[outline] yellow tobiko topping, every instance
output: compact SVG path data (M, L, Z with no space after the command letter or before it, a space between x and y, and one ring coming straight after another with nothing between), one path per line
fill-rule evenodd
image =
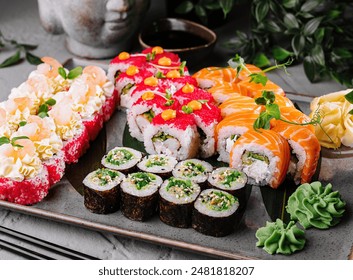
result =
M166 109L168 110L163 111L161 115L161 116L165 121L169 121L168 120L176 118L176 111L171 109Z
M192 93L194 90L194 86L188 83L187 84L183 86L182 91L184 93Z
M172 63L171 59L167 57L163 57L158 60L158 64L164 66L170 66Z
M142 99L145 100L150 100L154 99L154 95L155 96L153 92L149 91L145 92L142 96Z
M156 54L161 54L165 51L164 50L163 48L159 46L156 46L152 48L152 54L154 52Z
M130 58L130 54L127 52L121 52L118 56L119 59L121 60L125 60Z
M190 101L187 105L187 106L191 108L195 111L195 110L199 110L202 109L202 105L199 101L195 100Z
M126 74L130 76L132 76L138 73L139 71L139 70L136 66L132 65L131 66L130 65L126 71Z
M179 78L181 76L179 71L177 70L173 70L169 71L166 75L167 78Z
M149 77L144 80L144 84L150 86L157 86L158 84L158 79L155 77Z

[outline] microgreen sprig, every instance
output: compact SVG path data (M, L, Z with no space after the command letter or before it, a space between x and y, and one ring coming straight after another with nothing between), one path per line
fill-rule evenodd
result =
M68 79L72 80L81 75L83 71L82 67L80 66L78 66L70 70L68 74L66 72L64 68L63 67L59 67L58 70L59 75L64 79Z
M42 118L48 117L49 115L48 116L49 107L50 105L50 107L55 105L56 104L56 100L51 98L46 101L46 102L41 105L40 106L38 112L38 116Z
M185 72L184 69L186 65L186 61L184 61L180 64L179 68L179 72L181 76L184 76Z
M156 53L157 52L151 52L153 53L149 53L146 55L146 59L148 62L155 59Z
M165 93L166 91L166 93L165 97L167 101L166 102L164 105L166 106L170 106L174 104L175 100L172 99L172 94L170 90L168 89L166 89Z
M23 148L23 146L15 143L17 142L15 141L22 139L30 139L26 136L20 136L14 137L11 139L10 139L5 136L1 137L0 138L0 146L6 144L10 144L14 147Z

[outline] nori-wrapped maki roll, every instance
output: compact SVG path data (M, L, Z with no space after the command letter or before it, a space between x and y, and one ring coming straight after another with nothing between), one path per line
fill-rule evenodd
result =
M124 173L131 172L138 162L141 160L142 156L141 152L138 151L130 148L122 147L116 147L108 152L108 154L104 156L101 162L103 166L114 170L117 170Z
M188 159L178 163L175 167L173 171L173 176L179 178L185 179L185 180L189 179L195 183L199 184L202 189L206 187L207 183L206 182L209 174L213 169L212 165L205 161L200 160L196 159Z
M88 174L83 181L84 187L84 204L87 209L94 213L101 214L106 214L115 212L119 209L120 201L120 197L119 186L121 182L125 176L121 172L109 169L103 168L94 171Z
M177 161L174 157L162 154L157 154L153 155L149 155L143 158L137 165L140 170L146 172L150 172L158 175L162 177L163 178L167 178L171 176L171 173L173 169L178 162Z
M132 220L140 221L144 221L153 216L156 212L158 205L158 188L163 182L162 178L157 175L151 173L143 172L136 172L128 175L124 180L121 185L121 210L124 215L128 218Z
M190 180L186 180L178 178L172 177L163 183L159 191L160 198L159 205L159 213L161 221L171 226L183 228L191 227L191 219L193 208L193 204L200 192L200 186Z
M246 197L246 190L248 186L247 183L247 177L245 173L236 169L228 167L221 167L216 169L211 173L209 174L208 181L210 187L226 191L234 196L238 198L240 206L238 207L241 209L245 208L247 200Z
M239 204L237 198L227 192L215 189L207 189L202 192L194 204L194 209L192 217L192 227L197 231L203 234L218 237L226 236L232 233L237 223L237 211Z

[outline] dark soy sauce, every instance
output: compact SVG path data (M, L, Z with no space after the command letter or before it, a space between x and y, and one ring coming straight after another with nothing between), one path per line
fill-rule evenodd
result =
M166 49L188 48L193 47L199 46L207 44L206 40L194 34L188 32L182 31L176 31L162 31L157 33L145 35L143 39L148 45L153 46L160 46Z

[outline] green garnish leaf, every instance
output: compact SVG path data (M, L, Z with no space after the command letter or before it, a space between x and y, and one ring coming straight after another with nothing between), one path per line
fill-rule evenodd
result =
M45 103L41 105L40 106L38 111L39 113L43 112L47 113L49 109L48 110L48 105Z
M265 98L263 97L259 97L255 99L255 103L258 105L266 105L267 102Z
M81 66L77 66L79 67L75 67L74 69L70 70L68 75L67 77L72 80L81 75L83 70Z
M33 55L33 54L27 51L26 52L25 56L27 61L31 64L34 65L38 65L42 63L41 59L37 56Z
M4 136L2 137L0 137L0 146L4 144L9 144L10 142L9 138L8 138Z
M38 112L38 116L41 118L44 118L50 116L45 112L41 112L39 114Z
M352 109L347 113L353 115L353 109Z
M166 96L164 96L168 99L170 99L172 96L172 94L170 90L169 89L165 89L167 90L164 92L166 92Z
M269 115L273 117L277 120L279 120L281 116L280 114L280 110L278 105L276 104L267 104L266 106L266 110L268 114Z
M29 139L29 137L25 136L16 136L18 137L14 137L10 140L12 141L10 142L13 147L16 147L23 148L23 146L15 143L17 140L24 139Z
M20 127L24 126L28 123L25 121L21 121L19 124Z
M35 50L38 46L39 45L25 44L18 44L21 46L27 51L31 50Z
M170 106L174 104L175 100L170 99L163 105L168 106Z
M274 103L275 99L275 95L273 91L264 91L263 90L262 95L266 101L267 104L271 104Z
M148 62L155 59L155 57L156 53L154 52L150 53L149 52L146 56L146 59Z
M179 72L181 76L184 76L184 69L186 65L186 61L182 61L182 62L179 67Z
M183 106L182 107L182 111L187 114L189 114L193 113L193 109L190 107L186 105L185 105Z
M63 67L59 67L58 70L59 75L64 79L68 78L67 77L67 75L65 69Z
M348 102L353 104L353 89L352 91L346 94L345 97L345 98Z
M160 71L159 70L156 74L156 78L166 78L166 76Z
M0 64L0 68L4 68L10 66L11 66L19 62L21 59L20 51L18 50L15 54L6 59Z
M268 78L264 75L260 73L253 73L249 75L250 79L250 82L253 82L257 84L263 84L261 85L265 86L268 80Z
M51 98L49 99L44 103L50 106L54 106L56 104L56 100Z

